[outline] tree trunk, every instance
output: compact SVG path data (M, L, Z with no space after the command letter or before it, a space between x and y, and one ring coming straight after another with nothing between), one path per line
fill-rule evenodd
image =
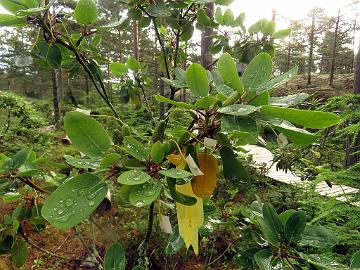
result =
M359 162L360 162L360 132L359 132L354 136L356 137L349 136L347 137L346 144L346 150L344 163L344 167L347 168ZM353 88L354 94L360 94L360 45L357 53L355 66L354 81Z
M334 38L332 54L332 59L330 73L330 80L329 85L332 86L333 86L334 74L335 70L336 56L337 43L338 37L338 32L340 17L340 10L339 8L335 27Z
M211 53L209 52L209 48L212 46L213 42L212 36L213 32L213 28L209 27L205 27L201 34L201 64L207 69L211 69L212 57ZM214 3L209 3L205 4L205 9L206 13L209 18L213 18L214 14Z
M352 43L353 55L351 65L351 72L354 72L355 68L355 40L356 36L357 22L357 15L356 13L353 27L353 34Z
M310 36L310 47L308 63L308 72L307 81L307 85L311 85L311 81L313 58L314 42L315 24L315 8L313 8L312 21L311 31Z
M61 68L58 71L58 80L59 96L59 103L62 104L64 103L65 93L64 94L64 89L63 72Z
M58 98L58 70L53 69L52 72L52 84L53 102L53 108L54 112L55 128L58 129L59 129L60 125L60 114Z
M355 66L354 81L353 88L354 94L360 94L360 45L357 54Z

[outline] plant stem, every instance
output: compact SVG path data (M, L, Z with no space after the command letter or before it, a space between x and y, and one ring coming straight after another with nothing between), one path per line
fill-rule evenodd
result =
M144 240L140 245L138 249L139 251L139 260L138 258L139 265L144 266L147 270L149 265L149 264L147 256L147 247L151 237L154 220L154 208L155 204L156 203L152 202L149 207L149 213L147 230L146 235Z
M207 264L206 266L209 266L213 264L219 260L224 256L231 246L241 239L243 237L240 237L236 239L231 242L221 255L220 255L212 261Z

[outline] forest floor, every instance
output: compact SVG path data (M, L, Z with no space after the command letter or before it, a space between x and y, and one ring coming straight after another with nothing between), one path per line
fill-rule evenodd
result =
M303 92L326 99L332 96L342 95L353 91L353 74L339 74L334 77L333 87L329 86L329 74L317 74L312 76L312 81L311 85L307 85L307 79L306 75L298 75L286 85L278 87L275 91L276 95L284 95L295 94L301 92Z
M86 260L90 258L88 253L94 253L90 250L95 247L100 257L104 256L105 248L116 239L125 247L127 254L128 267L136 265L137 249L144 236L147 223L147 214L146 209L136 210L120 208L114 205L110 211L95 216L98 226L88 223L81 225L77 231L73 230L62 231L49 226L42 231L29 231L27 235L34 246L30 248L29 255L25 266L20 269L29 270L52 270L95 269L91 264L80 264L77 259ZM199 269L237 269L232 262L236 249L229 246L229 242L238 237L238 229L229 228L226 224L231 221L230 214L237 211L236 204L247 205L253 201L255 194L259 194L262 199L278 202L282 200L282 204L288 207L296 207L300 204L296 202L304 199L301 191L289 186L276 183L264 176L258 175L260 184L252 188L246 192L228 188L220 184L215 195L218 201L218 206L221 211L220 220L223 225L217 226L214 222L211 234L204 234L200 246L200 256L195 256L192 251L187 252L183 247L178 254L168 255L164 253L167 243L168 235L159 232L159 225L157 219L149 248L149 258L153 269L195 270ZM312 85L306 86L306 77L301 75L297 76L285 87L280 87L274 91L274 95L286 95L304 92L313 95L318 100L325 100L330 97L352 92L353 74L336 75L333 87L328 86L328 75L314 75ZM58 160L65 153L71 153L72 148L61 143L61 139L65 134L51 132L47 139L51 141L51 148L46 152ZM11 264L9 256L1 256L0 261L0 270L11 270L16 269ZM6 204L0 201L0 220L5 213L11 214L16 204ZM28 145L33 144L34 137L28 134L29 138L23 137L16 144L23 144L27 140ZM317 207L325 207L325 202L314 193L312 200L322 200ZM57 253L57 257L47 254L35 247L35 245L53 253ZM227 251L221 259L207 267L215 259L225 251ZM6 152L6 147L11 145L9 141L7 144L0 146L0 151ZM305 199L309 199L309 193Z

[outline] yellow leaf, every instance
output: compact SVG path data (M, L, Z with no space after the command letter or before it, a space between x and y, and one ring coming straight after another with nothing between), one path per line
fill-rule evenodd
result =
M193 205L189 206L184 205L179 203L176 203L179 232L180 235L184 240L186 247L188 248L192 246L196 255L198 254L198 230L203 224L203 218L204 220L203 211L203 200L195 195L192 190L191 182L183 185L176 185L176 190L182 194L194 197L197 199L197 203Z
M178 154L171 154L166 157L173 165L178 166L182 163L183 160L182 155Z
M218 163L216 159L213 155L199 152L197 156L200 170L204 173L203 175L195 176L191 182L193 191L196 196L203 198L210 196L214 191L216 186L217 180L218 167Z
M191 182L183 185L176 185L176 190L181 193L189 196L197 198L197 203L193 205L189 206L184 205L176 202L177 215L179 231L180 236L184 239L185 245L188 248L192 246L196 255L198 254L198 230L203 224L204 215L203 214L203 200L195 195L192 189ZM184 158L185 154L183 152L183 155L179 154L172 154L167 156L167 159L173 164L177 166L176 169L184 169L187 164Z

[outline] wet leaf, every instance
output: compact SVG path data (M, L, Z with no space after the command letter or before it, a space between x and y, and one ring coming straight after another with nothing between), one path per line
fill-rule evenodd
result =
M101 180L98 176L89 173L85 173L69 179L52 193L46 200L41 210L42 215L49 223L58 228L63 229L71 228L90 216L90 215L97 207L105 197L108 191L108 187L106 183Z

